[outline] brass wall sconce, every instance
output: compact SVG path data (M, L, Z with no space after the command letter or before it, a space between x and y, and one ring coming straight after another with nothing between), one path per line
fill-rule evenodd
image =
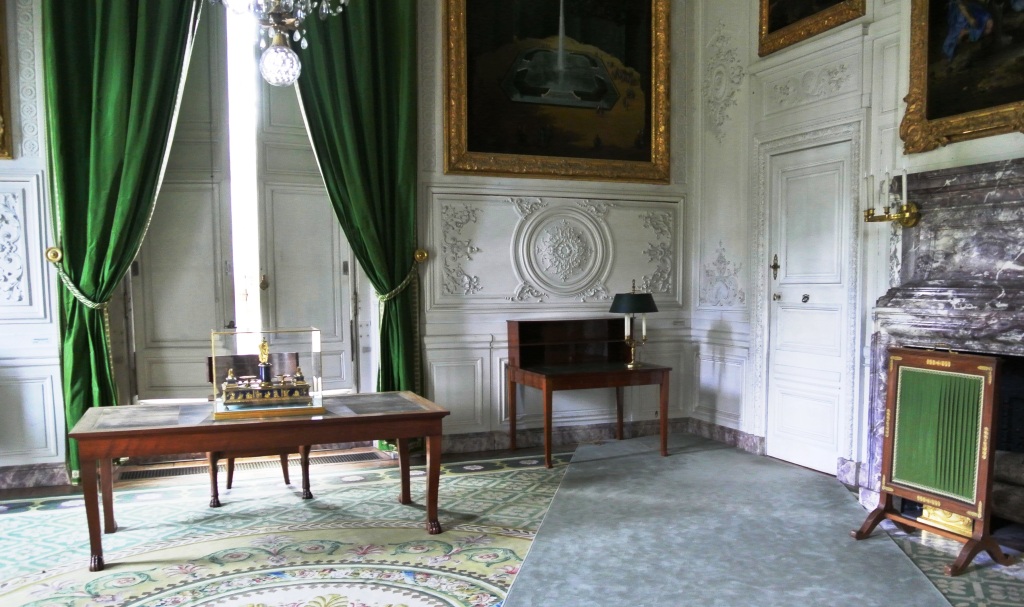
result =
M609 313L625 314L625 341L630 350L630 358L626 368L634 369L642 365L636 360L636 348L645 344L647 339L646 320L646 314L657 312L658 310L651 293L636 293L635 279L632 283L632 289L630 293L615 294ZM632 330L632 320L636 314L641 314L641 336L638 340Z
M876 215L873 202L874 192L871 184L872 176L866 176L866 181L868 185L868 196L871 207L864 211L864 222L875 222L894 221L906 228L915 226L920 218L920 210L916 204L908 200L907 193L907 171L903 168L902 183L902 195L891 188L890 173L886 171L884 180L880 184L881 193L880 197L883 203L883 211L882 215ZM899 209L895 212L891 212L892 208Z

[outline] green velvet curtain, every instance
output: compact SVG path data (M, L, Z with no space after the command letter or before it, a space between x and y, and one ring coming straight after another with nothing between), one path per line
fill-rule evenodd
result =
M44 0L42 4L42 41L48 145L48 166L55 248L47 256L57 266L60 316L62 380L67 428L71 428L89 407L118 404L110 358L106 304L137 254L149 223L165 165L202 0L90 0L84 1ZM73 478L78 478L78 446L71 440L68 453Z
M298 84L301 103L316 156L335 212L357 259L383 303L380 331L381 364L377 390L419 390L418 300L417 277L413 256L416 249L416 0L354 0L339 17L307 20L309 48L299 51L303 69Z

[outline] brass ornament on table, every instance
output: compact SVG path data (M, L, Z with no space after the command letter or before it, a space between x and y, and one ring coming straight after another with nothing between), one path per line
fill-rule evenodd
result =
M207 360L208 374L212 382L213 420L220 421L288 416L315 416L324 414L320 330L314 327L253 330L211 331L211 351ZM279 351L271 340L287 346L286 351ZM303 374L303 365L309 370L309 374Z

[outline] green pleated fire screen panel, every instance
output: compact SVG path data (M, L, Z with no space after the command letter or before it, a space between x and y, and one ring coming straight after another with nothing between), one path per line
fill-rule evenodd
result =
M895 418L892 482L971 503L976 501L984 380L983 376L908 367L900 367Z

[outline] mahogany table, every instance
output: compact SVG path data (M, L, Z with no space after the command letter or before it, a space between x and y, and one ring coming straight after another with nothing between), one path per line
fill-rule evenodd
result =
M411 504L409 474L409 439L425 436L427 477L426 496L426 529L431 535L443 532L437 518L437 498L440 470L442 419L450 412L410 391L323 397L326 414L314 416L287 416L250 419L212 420L212 404L155 404L140 406L94 407L89 409L68 435L78 441L85 506L90 542L90 572L104 569L97 489L97 464L101 467L100 478L104 515L104 533L114 533L117 528L113 513L112 460L118 458L201 452L288 449L298 445L368 441L376 439L397 439L401 476L400 503Z
M660 384L659 412L661 448L661 456L667 454L669 380L670 367L648 364L643 364L631 369L624 362L591 362L578 364L541 365L524 368L511 366L507 367L510 449L516 449L516 410L517 404L516 383L540 389L543 395L544 439L545 463L548 468L552 467L551 456L552 403L554 391L561 390L615 387L617 410L617 439L623 439L623 387L628 386L654 384Z

